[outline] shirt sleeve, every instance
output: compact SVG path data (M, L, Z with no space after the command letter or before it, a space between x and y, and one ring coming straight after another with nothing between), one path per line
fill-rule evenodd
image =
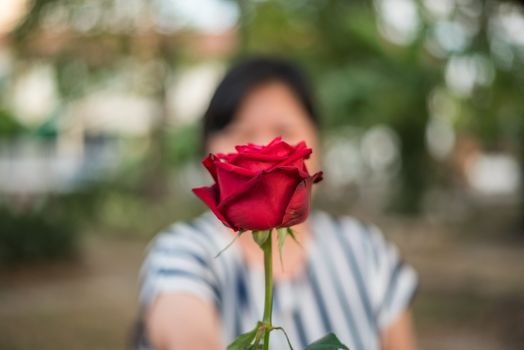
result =
M140 302L143 307L149 306L159 294L170 292L185 292L216 303L219 299L218 282L211 263L212 255L206 237L194 227L185 223L177 223L167 230L157 235L150 244L147 250L147 254L141 269Z
M370 279L372 295L376 312L377 323L380 329L384 329L397 319L403 311L407 309L418 287L418 277L416 272L413 267L408 264L402 259L396 246L385 239L381 231L376 226L368 226L369 242L368 256L371 275Z

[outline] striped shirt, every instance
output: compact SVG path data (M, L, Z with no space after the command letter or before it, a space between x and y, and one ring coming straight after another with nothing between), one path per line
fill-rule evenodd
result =
M407 308L417 286L417 277L414 269L402 260L396 247L385 239L378 229L348 216L334 217L322 211L312 211L310 217L312 237L306 246L306 266L302 273L295 278L275 281L273 296L273 324L284 327L295 349L301 349L329 332L334 332L351 350L380 349L379 338L381 330L390 325L401 312ZM252 329L263 316L264 286L263 270L250 267L243 259L239 246L234 244L215 259L215 255L231 241L232 237L209 210L195 219L178 222L156 237L150 245L142 270L140 301L144 309L161 293L183 291L213 302L221 318L222 332L225 345L239 335ZM275 331L271 338L271 349L288 349L285 338ZM143 348L149 349L146 339Z

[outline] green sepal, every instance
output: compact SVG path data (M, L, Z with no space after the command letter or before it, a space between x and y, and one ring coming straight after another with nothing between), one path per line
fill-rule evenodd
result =
M253 238L258 245L263 249L263 246L264 244L270 236L271 234L271 229L267 230L265 230L257 231L253 230L252 232Z
M247 350L256 349L256 344L252 344L255 339L256 336L259 329L259 328L258 324L254 329L237 337L232 343L228 345L227 350Z
M287 228L277 228L278 249L279 253L280 263L283 270L283 248L285 243L286 237L288 234Z
M330 333L325 336L307 346L304 350L341 350L339 349L350 350L347 346L341 343L334 333Z
M287 233L295 242L296 243L300 246L302 247L302 246L298 240L297 239L293 230L289 227L286 228L287 232Z
M222 253L226 250L235 242L237 238L241 236L246 230L242 229L241 229L229 243L215 255L215 258L219 257Z

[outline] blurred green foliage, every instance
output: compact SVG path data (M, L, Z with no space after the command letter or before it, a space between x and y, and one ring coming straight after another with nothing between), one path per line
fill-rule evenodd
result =
M4 139L17 137L22 134L26 131L24 127L17 121L12 114L4 110L0 109L0 138L4 138Z
M401 167L395 186L391 207L401 213L418 214L428 189L438 181L437 174L452 184L447 162L430 157L426 136L428 124L434 116L431 105L436 104L452 124L456 135L472 136L486 150L509 152L518 158L524 175L524 57L522 47L501 42L494 46L490 26L500 4L518 6L517 2L475 0L454 2L453 8L444 20L430 13L424 1L414 1L419 22L414 39L402 44L391 42L380 26L379 1L353 0L273 0L257 1L235 0L240 9L238 50L228 58L257 53L284 55L299 62L311 74L319 101L326 133L343 130L345 125L357 126L364 130L383 123L395 131L400 142ZM60 103L54 114L63 113L68 103L82 98L92 92L110 86L154 99L160 108L159 117L147 140L124 141L129 154L147 144L147 150L125 159L117 173L81 190L89 194L60 195L36 200L44 203L18 211L2 209L0 220L0 246L5 246L1 260L12 261L29 257L57 256L73 248L86 222L92 231L137 232L148 235L175 217L193 214L195 210L177 191L185 191L172 184L180 168L202 156L199 124L177 124L174 128L168 121L168 85L184 67L207 58L184 54L195 48L191 40L182 40L189 28L173 33L152 30L138 33L131 23L127 30L112 31L102 24L87 32L73 30L64 35L63 42L48 50L39 42L42 24L52 8L71 17L89 1L35 0L29 13L9 38L16 60L24 66L40 60L53 66ZM53 115L33 130L20 124L8 110L0 108L0 138L12 138L26 133L50 139L58 138L57 130L62 124L61 115ZM484 84L474 84L469 94L456 93L448 82L449 69L458 60L481 62L489 77ZM439 26L465 20L474 22L475 28L465 46L436 53L430 50ZM103 14L115 7L112 0L99 0ZM3 94L7 84L0 85L0 103L8 105L8 94ZM511 58L511 63L500 64L500 55ZM128 74L145 67L150 67L136 75ZM521 197L524 219L524 184ZM144 14L144 22L152 20ZM439 94L440 100L431 102Z
M201 129L199 124L187 124L173 130L167 135L167 148L168 160L171 165L175 167L184 165L186 163L199 157L203 153L203 148L201 144Z
M88 190L81 190L75 193L48 196L37 201L8 206L4 202L0 207L0 264L12 265L23 262L33 262L66 258L74 258L78 251L82 228L94 218L100 194L95 187Z
M22 262L32 262L44 260L51 260L59 258L71 257L76 250L78 242L77 235L77 228L68 220L51 216L46 212L17 214L5 208L0 208L0 265L10 265Z
M403 163L398 190L394 202L394 208L406 213L417 213L428 181L429 160L425 143L425 130L428 118L426 98L439 78L437 65L424 55L417 40L408 48L401 48L385 43L377 28L373 3L364 1L338 1L304 2L274 0L263 2L253 6L250 13L244 14L252 17L245 32L248 37L246 51L264 52L275 54L285 52L301 62L313 72L327 129L347 124L367 127L380 123L388 123L397 133L401 142L401 156Z
M418 213L425 192L434 180L434 169L440 165L429 156L425 136L431 113L429 106L431 94L438 90L444 90L455 108L453 114L445 116L452 120L457 133L473 135L489 150L509 150L521 158L521 166L524 172L524 158L521 154L524 147L524 100L520 96L524 90L524 57L519 46L508 48L505 54L514 58L512 65L507 67L497 63L490 41L490 22L495 13L496 6L502 3L519 5L515 2L492 2L480 0L452 4L453 8L446 21L472 21L472 12L479 11L474 20L477 29L467 45L460 49L444 51L437 55L430 53L428 47L442 21L429 13L422 1L415 1L417 14L420 22L415 39L401 46L388 41L380 31L378 11L380 1L346 0L301 1L268 0L244 6L243 49L243 53L260 52L279 55L283 52L299 61L313 73L327 129L347 124L365 127L383 123L393 128L400 138L402 166L399 176L398 191L392 204L396 210L406 213ZM446 76L451 59L480 57L487 70L493 69L494 80L486 85L475 85L469 97L452 93L447 85Z

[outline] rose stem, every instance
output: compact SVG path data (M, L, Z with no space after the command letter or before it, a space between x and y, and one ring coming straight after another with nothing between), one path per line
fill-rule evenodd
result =
M264 259L265 285L265 298L264 311L263 322L267 328L264 334L264 343L263 341L264 350L269 350L269 343L271 322L272 310L272 292L273 284L272 261L272 237L270 229L268 239L263 243Z

